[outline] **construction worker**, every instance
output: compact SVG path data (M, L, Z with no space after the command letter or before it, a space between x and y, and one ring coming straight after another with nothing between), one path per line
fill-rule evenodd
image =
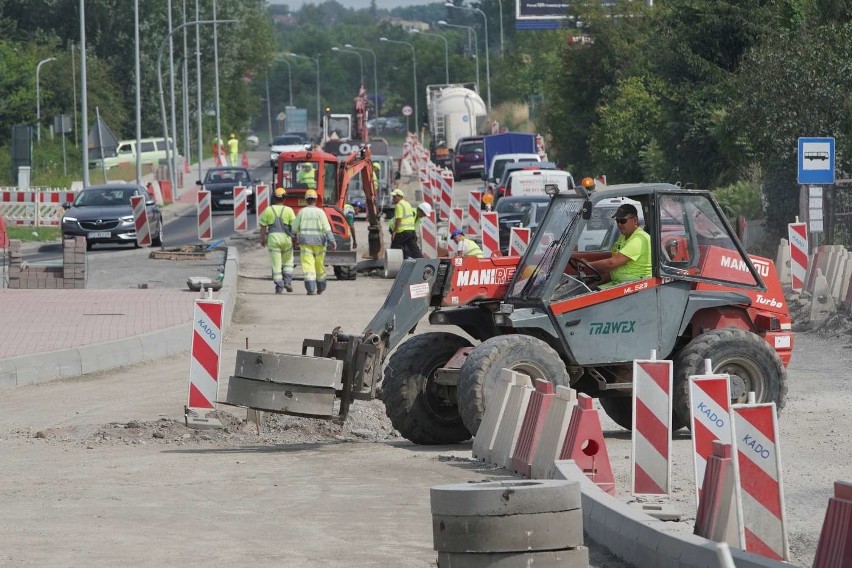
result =
M618 285L626 282L650 277L652 273L651 264L651 247L650 236L639 225L638 211L633 204L622 204L618 208L612 218L616 221L620 235L612 247L610 257L592 261L588 263L603 276L598 288L602 289Z
M372 162L372 175L373 189L378 194L379 186L378 176L380 172L381 166L378 162Z
M296 216L292 208L284 204L286 189L279 187L273 191L273 204L265 209L260 217L260 244L267 247L270 256L273 281L275 285L275 294L280 294L285 290L292 293L292 281L294 264L292 235L293 231L292 225Z
M228 141L228 147L230 155L230 160L231 166L237 166L238 164L239 142L234 133L231 133L230 137Z
M392 238L391 249L402 249L404 259L411 258L422 258L422 253L419 246L416 234L415 215L414 209L404 198L404 194L401 189L397 188L390 192L395 206L394 213L394 224L392 228Z
M352 204L346 203L343 208L343 212L349 226L351 238L352 246L353 248L357 248L357 240L355 234L355 219L357 210L356 208L358 203L357 201Z
M332 250L336 249L335 239L328 220L324 211L315 205L319 194L313 189L308 189L305 193L306 206L299 211L294 220L292 226L300 247L301 265L304 277L305 287L308 295L322 294L326 288L326 274L324 264L326 245L330 245Z
M296 181L297 184L302 184L302 186L311 189L316 189L316 176L312 165L309 161L302 164L300 169L297 174Z
M423 218L428 217L432 214L433 210L431 205L426 202L421 202L418 206L416 211L415 224L415 229L419 228Z
M464 256L483 257L483 252L477 243L472 240L465 237L461 229L455 229L451 234L451 239L456 243L457 251L456 256Z

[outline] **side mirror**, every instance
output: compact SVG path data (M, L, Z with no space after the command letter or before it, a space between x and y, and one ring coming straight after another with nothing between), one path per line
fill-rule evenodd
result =
M585 200L583 205L582 214L582 218L585 220L590 220L592 213L592 204L590 200Z
M486 172L483 172L481 175L481 179L484 181L488 181L488 176Z
M146 206L151 207L156 206L156 202L154 199L150 199L146 201Z
M197 180L195 183L195 185L200 186L204 185L203 184L201 180Z
M63 202L61 206L62 206L63 209L70 209L72 205L72 202Z
M397 180L401 179L401 174L398 170L394 175L394 179Z

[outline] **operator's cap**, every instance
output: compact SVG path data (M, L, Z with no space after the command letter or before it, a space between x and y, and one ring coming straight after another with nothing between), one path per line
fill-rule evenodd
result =
M404 193L401 189L397 188L391 192L392 197L393 196L397 196L404 197Z
M286 195L286 190L282 187L279 187L275 188L274 193L275 197L282 197Z
M460 229L456 229L451 232L450 237L451 239L455 237L456 236L463 235L463 231Z
M612 218L617 220L622 219L628 218L634 216L638 217L638 213L636 207L631 204L621 204L617 209L615 213Z

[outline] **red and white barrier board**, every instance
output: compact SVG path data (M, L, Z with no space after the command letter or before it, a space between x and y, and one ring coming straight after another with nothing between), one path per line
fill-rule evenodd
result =
M441 217L444 219L449 219L451 215L451 211L453 202L454 184L454 178L452 172L449 170L443 170L442 173L439 169L440 174L441 202Z
M270 190L269 186L262 184L255 186L256 214L257 227L260 227L260 218L263 212L270 204Z
M484 258L489 258L493 255L500 256L499 243L499 235L498 214L495 212L487 212L482 214L481 218L482 232L482 247Z
M213 238L212 229L212 204L210 192L206 190L199 190L197 193L197 216L198 238L203 241L211 240Z
M200 409L209 410L213 409L218 396L218 382L222 336L222 320L224 303L220 300L196 300L193 318L193 332L191 349L189 396L188 407L194 409Z
M424 257L434 259L438 257L437 238L437 225L435 219L435 212L433 211L430 215L422 218L419 227L421 242L421 247Z
M246 187L242 186L236 186L233 188L234 196L234 203L233 207L234 219L234 228L235 232L245 232L248 230L247 219L247 194Z
M449 216L448 230L448 234L452 234L453 230L463 230L464 208L452 208L450 218Z
M0 216L4 217L8 225L25 226L59 226L64 212L61 204L75 200L77 192L63 189L58 190L50 188L34 187L24 190L14 187L0 188Z
M508 256L523 256L529 243L531 232L529 228L512 227L510 231L510 235L508 251Z
M752 405L733 405L730 412L732 431L732 446L735 469L735 490L741 530L740 541L743 549L775 560L789 560L789 547L787 537L779 438L775 402Z
M425 165L421 165L418 169L418 173L421 189L423 201L427 203L435 209L435 204L432 195L430 174L429 170Z
M801 291L804 286L808 265L808 248L807 223L790 223L788 226L788 238L790 250L790 270L792 281L792 289L795 291Z
M137 245L146 247L151 245L151 238L149 225L147 216L146 199L144 196L131 196L130 199L133 212Z
M730 407L730 379L728 375L694 375L689 378L689 387L694 473L696 488L696 503L699 504L702 496L702 488L708 459L712 454L714 440L726 444L731 444Z
M469 194L468 211L467 234L472 236L475 235L479 235L481 231L481 206L482 192L478 191L471 191Z
M671 490L672 400L672 362L668 360L650 360L633 360L633 396L631 486L633 495L669 495Z

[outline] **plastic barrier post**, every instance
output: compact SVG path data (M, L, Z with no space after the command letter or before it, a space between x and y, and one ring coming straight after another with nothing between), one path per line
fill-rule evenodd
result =
M441 186L441 215L443 219L450 219L452 212L454 188L454 178L452 172L448 170L439 171Z
M574 407L571 419L559 459L564 460L569 459L574 460L577 466L594 482L603 490L610 494L615 496L615 483L611 465L602 431L599 414L593 407L592 398L582 392L578 397L577 405Z
M543 429L545 420L549 411L554 395L553 384L548 381L536 379L534 383L534 390L531 394L530 401L527 407L519 435L511 461L513 471L528 478L531 476L532 458L538 445Z
M270 204L269 197L270 197L269 186L264 184L255 185L256 213L256 217L257 225L259 228L261 215Z
M498 428L501 422L508 399L510 388L514 380L513 372L507 369L502 369L495 391L489 402L473 442L472 453L473 458L490 463Z
M488 258L500 255L499 244L499 235L498 214L495 212L487 212L482 214L481 218L482 228L482 247L484 258Z
M198 238L203 241L208 241L213 238L212 227L212 205L210 192L206 190L199 190L196 197L197 205L197 216Z
M434 259L438 257L437 226L435 220L435 212L433 211L430 215L422 218L419 228L421 241L421 246L424 257Z
M189 409L208 410L214 410L218 395L218 379L220 368L220 360L222 329L222 318L224 303L219 300L196 300L193 319L193 331L191 347L190 376L188 405Z
M533 389L531 379L526 375L513 372L513 382L511 386L502 418L499 425L490 462L500 467L511 468L511 459L526 410Z
M808 242L807 227L806 223L790 223L788 226L788 237L790 249L790 268L792 287L793 291L801 291L804 286L808 265L809 246Z
M834 497L830 498L814 559L813 568L843 568L852 566L852 482L846 481L837 481L834 485Z
M712 454L715 441L725 444L731 444L730 407L730 375L695 375L689 377L689 388L694 474L696 490L696 503L700 505L702 497L702 488L708 459Z
M672 362L668 360L634 360L633 365L633 414L631 475L632 493L636 495L669 495L671 490L672 390Z
M233 188L233 192L234 202L233 206L234 222L234 228L235 232L245 233L248 229L247 222L247 196L246 187L240 185Z
M146 247L151 245L151 238L147 216L146 199L144 196L132 196L130 199L133 211L136 236L137 245Z
M481 217L481 204L482 192L478 191L471 191L469 194L468 211L467 234L472 236L479 235L481 231L481 225L480 221Z
M711 453L707 459L707 465L701 492L702 496L697 509L694 533L705 538L740 548L740 528L734 491L734 468L731 445L714 440L711 444Z
M510 231L510 235L508 252L508 256L523 256L528 246L531 234L531 230L527 228L512 227Z
M556 386L555 394L545 421L540 439L533 455L530 477L536 479L549 479L554 468L554 463L562 450L562 444L565 438L573 408L576 404L577 399L575 390L565 386Z
M464 216L464 208L452 208L451 213L449 218L448 231L447 235L451 234L455 230L463 230L464 226L463 220Z

